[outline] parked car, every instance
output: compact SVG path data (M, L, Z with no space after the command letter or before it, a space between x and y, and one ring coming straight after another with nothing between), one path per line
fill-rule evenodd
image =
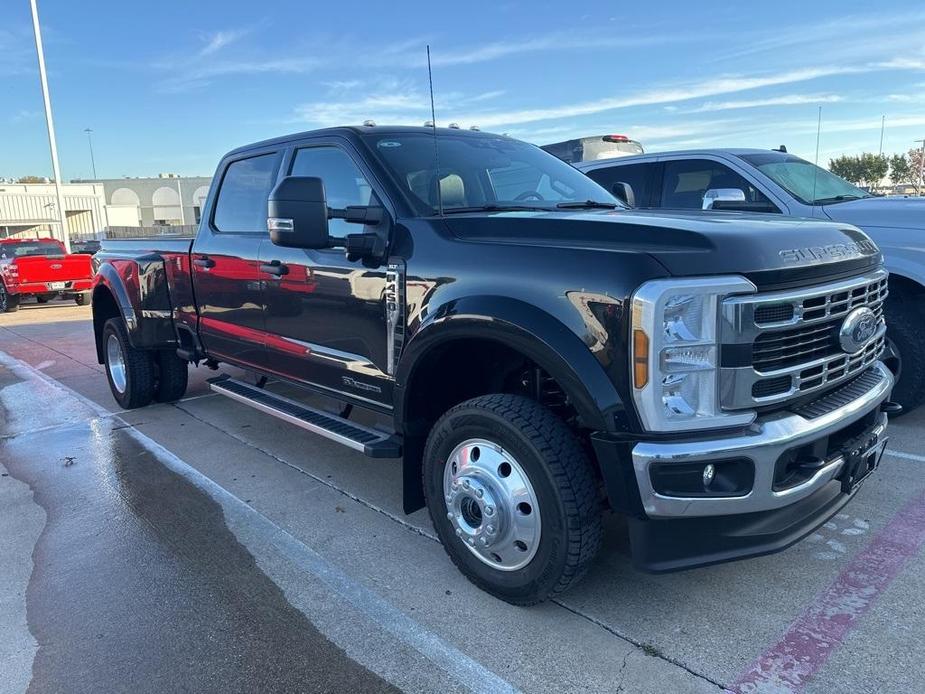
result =
M92 274L89 256L77 254L67 255L63 242L50 238L0 239L0 313L17 311L24 297L34 296L39 303L45 303L58 296L73 298L79 306L89 302Z
M892 396L908 412L920 405L925 397L925 275L925 198L898 198L874 197L826 170L784 151L748 149L714 149L667 152L577 165L580 170L639 209L713 210L763 212L834 221L859 226L875 241L884 254L885 264L891 275L890 296L885 305L888 326L886 362L899 380Z
M581 162L602 160L644 153L643 146L637 141L631 139L625 135L611 134L573 139L565 141L543 145L541 148L568 163L576 164Z
M83 240L73 241L71 244L71 251L75 254L85 254L92 255L99 251L101 244L99 240L91 239L89 240Z
M842 508L877 465L884 446L893 377L880 360L885 327L879 310L888 285L879 250L858 228L820 220L632 211L578 171L538 148L503 136L453 129L370 126L319 130L248 145L227 154L218 165L196 238L105 240L94 258L93 323L96 348L115 399L126 409L183 396L188 364L233 365L252 373L248 380L222 375L210 380L212 390L372 457L402 459L404 508L410 513L426 505L445 550L463 573L479 587L513 604L531 604L566 590L578 580L600 549L604 509L626 515L634 560L643 570L668 571L774 552L804 537ZM338 417L292 395L292 386L349 404ZM379 417L385 429L350 419L351 408ZM262 385L268 376L287 384L286 396ZM809 255L816 248L831 249L826 258Z

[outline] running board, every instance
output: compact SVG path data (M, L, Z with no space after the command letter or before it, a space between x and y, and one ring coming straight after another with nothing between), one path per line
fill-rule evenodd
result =
M372 458L400 458L402 453L400 445L393 435L363 426L340 417L305 405L225 375L207 380L212 390L309 431L361 452Z

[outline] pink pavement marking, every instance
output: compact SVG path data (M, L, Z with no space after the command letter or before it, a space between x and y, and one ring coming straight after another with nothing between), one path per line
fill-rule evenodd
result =
M745 693L758 692L762 693L801 692L808 682L821 668L878 597L925 544L925 493L920 493L904 506L861 552L856 555L837 577L790 626L781 639L754 662L731 686L732 691Z

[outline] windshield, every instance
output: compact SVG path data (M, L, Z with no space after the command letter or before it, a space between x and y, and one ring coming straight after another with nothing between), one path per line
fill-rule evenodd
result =
M870 196L864 191L849 183L840 177L820 167L792 155L784 155L769 153L742 155L742 159L761 171L803 203L811 205L836 203Z
M583 203L604 203L611 207L622 206L612 195L577 170L535 146L503 136L461 133L457 135L441 133L438 137L439 184L444 212L478 209L501 209L550 210L579 206ZM366 137L397 183L409 197L420 215L429 215L437 212L437 176L435 170L434 136L424 133L398 133Z
M20 242L4 243L0 245L0 257L49 256L63 256L64 254L59 245L53 241L22 241Z

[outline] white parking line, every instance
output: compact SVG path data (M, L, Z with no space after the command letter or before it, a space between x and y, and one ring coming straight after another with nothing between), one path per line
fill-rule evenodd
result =
M513 685L421 625L383 598L354 580L319 554L245 502L194 468L114 413L20 360L0 351L0 362L22 377L38 379L52 385L85 404L101 417L118 419L126 426L121 429L150 452L164 465L210 496L221 505L228 521L241 523L258 532L266 544L275 547L302 570L318 578L372 622L406 645L412 648L472 692L488 694L519 691Z
M925 456L886 449L885 454L893 457L915 461L925 463Z

